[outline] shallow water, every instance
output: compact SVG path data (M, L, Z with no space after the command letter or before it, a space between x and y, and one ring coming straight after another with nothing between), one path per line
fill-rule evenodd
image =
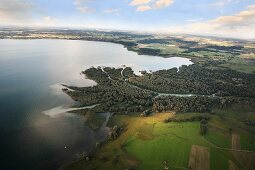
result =
M66 108L63 106L58 106L48 110L41 112L44 114L53 118L56 118L58 116L62 116L62 114L65 114L67 116L73 116L73 114L69 114L70 112L84 109L89 109L93 108L97 106L97 104L94 105L82 107L76 107L78 108L73 107L69 108L71 107Z
M69 113L61 114L61 109L66 108L75 103L71 98L61 91L62 84L81 86L86 86L95 85L95 82L84 78L80 72L92 66L113 66L118 67L124 65L133 67L138 75L138 70L153 70L166 69L179 66L192 64L191 60L184 58L171 58L167 59L158 57L139 55L133 52L128 51L121 45L109 43L68 40L0 40L0 143L0 169L54 169L65 162L76 158L77 154L91 150L95 146L95 142L105 140L108 129L104 126L97 131L94 131L87 127L83 117ZM53 111L50 115L44 114L47 110Z

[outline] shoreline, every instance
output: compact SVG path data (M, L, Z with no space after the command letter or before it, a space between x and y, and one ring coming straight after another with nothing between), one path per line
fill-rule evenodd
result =
M79 41L83 41L98 42L109 43L121 45L124 46L122 47L128 50L128 51L137 53L137 55L145 55L157 57L168 58L178 57L182 58L186 58L190 60L193 64L196 64L198 59L198 58L190 56L186 56L170 55L156 55L145 53L138 51L130 49L129 47L121 43L109 41L103 40L94 40L86 39L82 39L76 38L78 39L62 38L32 38L21 37L17 38L0 38L0 40L62 40Z
M79 110L90 109L95 107L99 105L100 104L95 104L93 105L87 106L74 108L72 107L65 108L62 104L62 106L58 106L44 111L42 113L53 118L54 118L60 115L60 114L64 114L70 112Z

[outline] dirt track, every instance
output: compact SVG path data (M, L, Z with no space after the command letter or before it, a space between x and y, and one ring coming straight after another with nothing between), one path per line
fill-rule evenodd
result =
M229 170L239 170L238 166L233 162L230 160L229 161Z
M243 152L231 151L232 155L237 159L235 160L238 160L243 168L243 169L248 170L255 170L255 153L247 153Z
M233 133L232 136L232 149L240 150L241 149L240 140L240 135L238 134Z
M196 145L193 145L190 153L189 164L189 169L194 170L209 170L210 168L210 153L209 148Z

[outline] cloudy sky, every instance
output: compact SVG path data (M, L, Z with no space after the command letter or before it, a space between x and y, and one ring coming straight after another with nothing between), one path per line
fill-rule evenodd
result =
M255 38L255 0L0 0L0 26L10 25L48 27L62 27L85 28L93 28L112 29L129 30L146 31L170 33L183 33L209 35L216 35L228 37L243 38Z

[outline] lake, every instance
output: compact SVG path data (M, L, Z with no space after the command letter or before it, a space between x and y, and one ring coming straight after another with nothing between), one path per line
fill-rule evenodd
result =
M137 53L128 51L121 45L109 43L73 40L0 40L0 143L0 169L55 169L62 165L78 158L78 154L91 151L95 146L96 141L105 141L109 129L104 125L98 130L91 130L86 124L84 117L69 113L62 113L61 109L66 110L75 103L72 99L61 91L61 84L80 86L88 86L95 85L95 82L87 79L80 72L93 66L106 66L119 67L124 65L133 67L137 75L142 70L150 70L154 71L162 69L166 69L193 64L189 59L175 57L169 58L165 58L153 56L139 55ZM46 114L56 110L59 112Z

